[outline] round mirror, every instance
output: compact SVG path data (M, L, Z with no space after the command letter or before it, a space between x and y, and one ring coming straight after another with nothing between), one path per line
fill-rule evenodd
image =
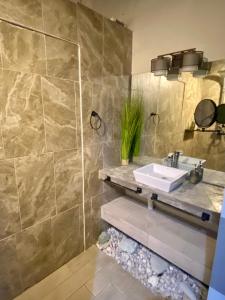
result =
M210 99L204 99L200 101L195 110L194 117L196 125L201 128L205 128L209 127L216 121L216 117L217 109L216 105L214 101Z

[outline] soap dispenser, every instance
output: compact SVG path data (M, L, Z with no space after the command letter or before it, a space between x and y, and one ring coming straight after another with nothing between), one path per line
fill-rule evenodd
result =
M194 170L193 169L190 173L190 182L194 184L195 184L199 183L202 179L203 178L203 174L204 170L201 161L198 166L196 164Z
M198 170L200 178L201 181L203 178L204 170L201 160L198 166Z
M199 176L196 164L195 167L192 171L191 169L190 176L190 182L193 184L197 184L199 181Z

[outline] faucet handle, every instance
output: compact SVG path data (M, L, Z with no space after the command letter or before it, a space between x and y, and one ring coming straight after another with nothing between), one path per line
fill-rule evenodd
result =
M172 152L168 154L167 157L168 158L172 158L174 154L174 152L173 154Z
M201 160L200 160L197 165L197 167L202 168L203 168L203 165Z
M174 152L180 155L183 155L183 151L181 150L177 150Z

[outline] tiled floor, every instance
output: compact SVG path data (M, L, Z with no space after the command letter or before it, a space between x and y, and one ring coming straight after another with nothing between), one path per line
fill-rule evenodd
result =
M126 272L112 259L99 251L95 245L88 249L88 250L72 260L40 282L20 295L15 300L80 300L158 300L163 298L155 296L141 284Z

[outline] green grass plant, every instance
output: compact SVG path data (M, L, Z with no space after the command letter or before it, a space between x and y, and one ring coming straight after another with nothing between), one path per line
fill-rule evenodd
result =
M143 98L141 94L137 93L129 98L125 99L122 111L121 120L121 140L122 138L121 147L121 156L122 160L131 160L133 156L138 156L140 151L141 137L143 127L144 111L143 102Z

